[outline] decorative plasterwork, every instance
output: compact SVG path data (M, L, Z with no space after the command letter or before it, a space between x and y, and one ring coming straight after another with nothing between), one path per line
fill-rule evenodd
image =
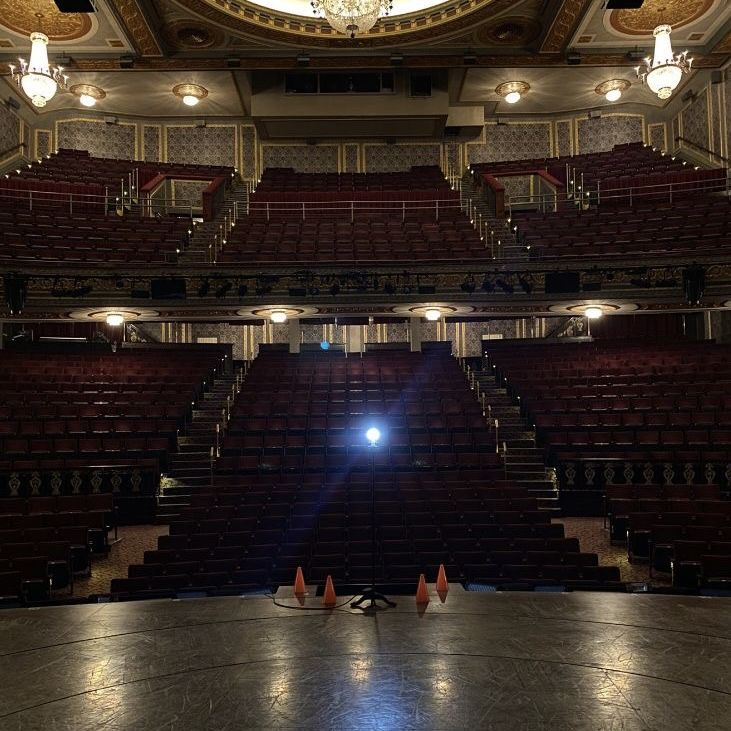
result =
M591 4L591 0L564 0L540 48L540 53L559 53L563 51L579 24L584 14Z
M353 40L336 33L322 18L307 19L244 3L211 4L205 0L177 0L180 4L202 17L234 32L278 43L301 44L305 42L307 46L360 49L370 47L392 45L397 35L400 42L430 41L441 35L453 34L463 30L471 30L481 23L514 6L514 0L469 0L450 2L420 12L381 19L368 33Z
M69 41L79 39L87 35L92 29L92 22L89 14L75 13L61 13L57 8L53 0L0 0L0 24L13 32L24 35L40 30L49 37L50 41ZM42 16L39 28L39 21L38 14Z
M135 0L115 0L113 6L126 29L129 37L138 52L146 56L162 56L162 51L158 42L147 23L144 16Z
M713 6L715 0L645 0L641 8L628 10L614 10L609 13L609 24L614 30L627 35L647 36L651 35L655 27L661 23L671 25L674 31L699 19Z

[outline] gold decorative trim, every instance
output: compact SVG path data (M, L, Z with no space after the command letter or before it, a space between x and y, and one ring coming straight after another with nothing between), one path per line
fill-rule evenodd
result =
M504 98L509 94L517 92L522 96L526 94L530 90L530 86L527 82L521 81L508 81L500 84L495 88L495 92L500 96Z
M539 49L539 53L559 53L563 52L580 23L582 18L591 5L591 0L564 0L554 19Z
M92 97L98 101L106 97L106 92L101 88L91 84L74 84L69 89L70 92L78 97L82 95L87 95Z
M610 91L618 90L623 93L631 87L631 83L625 79L611 79L597 85L595 88L595 93L602 96L606 95Z
M697 20L707 13L714 4L714 0L645 0L642 8L626 10L614 10L609 13L609 23L612 29L625 35L640 36L650 36L656 26L662 23L670 25L674 31Z
M138 52L144 56L162 56L162 49L146 20L136 0L116 0L109 5L114 8L124 27L132 44Z
M199 101L207 97L209 93L207 89L201 85L193 83L182 83L172 87L172 93L181 99L186 96L191 96L197 98Z
M59 132L59 125L74 122L78 122L102 124L106 124L103 118L83 117L72 117L56 120L54 123L54 132L55 148L56 152L58 148ZM126 126L135 128L134 143L134 159L139 161L139 149L138 142L137 123L119 121L115 124L118 126Z

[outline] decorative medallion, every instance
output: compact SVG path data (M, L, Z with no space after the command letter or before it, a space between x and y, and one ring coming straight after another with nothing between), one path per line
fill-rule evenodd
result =
M626 10L614 10L609 13L609 23L614 30L627 35L646 36L651 36L655 27L661 24L670 24L674 31L699 19L713 6L715 0L646 0L640 9Z
M199 101L208 96L208 90L204 87L200 85L191 83L181 83L172 88L172 93L176 96L182 99L188 103L185 98L193 98Z
M631 83L625 79L611 79L600 84L595 87L595 93L602 96L606 96L609 92L616 91L623 93L631 87Z
M221 45L224 40L224 34L219 29L197 21L189 20L169 22L162 29L162 34L166 42L173 48L190 49L206 49Z
M19 2L15 0L0 0L0 25L20 35L28 36L35 31L41 31L48 36L50 41L69 41L81 38L89 33L92 28L92 22L89 14L79 13L61 13L53 0L23 0Z
M102 89L100 87L89 84L75 84L70 87L69 91L78 97L85 96L91 97L95 100L98 101L106 97L106 92Z
M478 29L477 34L478 40L485 43L508 46L523 46L529 44L539 35L541 28L539 23L531 19L519 17L507 17L493 23L485 25Z

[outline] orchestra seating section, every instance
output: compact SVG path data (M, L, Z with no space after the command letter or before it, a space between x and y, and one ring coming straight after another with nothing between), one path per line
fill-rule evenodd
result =
M159 541L157 550L147 552L143 564L130 566L128 577L112 581L112 592L121 597L163 596L187 590L231 593L291 583L298 565L303 567L307 581L323 582L328 574L341 584L371 581L371 487L374 495L377 581L413 583L422 571L432 579L442 563L451 579L507 586L563 585L615 587L620 579L617 567L599 566L596 554L581 553L577 539L564 537L564 531L523 487L506 482L485 420L457 362L444 352L412 353L392 350L368 352L361 358L343 358L341 354L289 354L272 351L259 354L244 382L210 492L198 494ZM363 431L373 423L383 430L382 443L368 447Z
M103 554L108 550L107 535L115 520L113 495L101 494L16 498L0 498L0 599L22 599L26 601L41 601L56 596L55 592L66 589L73 590L74 575L88 575L91 571L92 560L95 554Z
M78 492L80 488L70 476L77 471L114 470L127 474L134 470L141 474L138 482L127 476L124 483L115 488L133 501L142 492L154 496L161 469L165 469L168 451L176 449L176 435L190 417L192 404L197 402L207 385L225 365L225 350L217 348L174 347L165 349L123 348L112 354L107 347L100 352L60 352L42 348L4 350L0 353L0 490L4 496L23 496L22 490L33 490L26 495L58 494L60 490ZM17 475L39 474L37 486L16 482ZM154 477L142 481L141 472Z
M546 446L549 462L559 466L597 459L596 474L616 460L614 480L620 480L627 462L661 468L649 471L652 480L658 472L663 482L720 479L731 460L731 348L711 343L596 343L588 344L554 344L489 348L489 362L498 378L519 401L527 417L535 424L539 440ZM731 551L727 542L731 537L731 502L717 484L618 485L607 484L605 506L612 540L626 541L630 558L649 560L656 571L673 571L674 585L687 588L731 578ZM695 558L675 554L674 545L692 542Z

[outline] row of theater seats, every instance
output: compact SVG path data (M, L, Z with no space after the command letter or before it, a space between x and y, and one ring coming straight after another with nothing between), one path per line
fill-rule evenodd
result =
M297 566L303 567L309 580L322 581L329 574L339 582L360 582L370 579L371 484L374 492L377 542L376 570L379 580L412 581L422 572L433 574L442 562L453 578L497 583L615 585L620 579L617 567L599 567L596 555L581 553L577 541L564 538L563 525L552 524L550 513L538 509L537 500L522 487L500 480L500 461L493 448L461 453L451 440L443 452L430 450L437 433L423 432L425 451L412 454L389 448L397 435L389 427L387 413L377 422L383 429L382 443L369 448L361 431L359 445L347 445L357 435L341 429L339 446L329 443L337 434L305 428L298 435L301 451L291 456L264 445L276 434L246 429L258 393L267 395L259 401L286 402L292 382L355 384L365 393L382 391L385 383L402 383L409 394L438 399L442 392L458 404L478 404L457 363L447 352L437 348L420 354L398 351L366 353L362 359L346 359L335 353L293 355L264 349L249 370L230 422L230 429L245 440L254 436L251 456L220 458L213 479L214 492L198 495L158 542L158 551L146 553L144 565L130 567L128 577L113 581L113 592L134 597L194 588L227 592L289 583ZM316 388L303 401L313 419L320 413L322 389ZM462 434L474 444L480 439L480 429L465 424ZM399 418L407 428L411 417L404 414Z
M75 213L59 207L43 207L30 211L19 208L5 207L0 212L0 258L10 260L62 260L68 262L80 262L101 263L105 262L160 263L176 261L178 253L186 247L189 240L190 220L176 218L144 218L131 215L119 216L114 212L107 215L102 212L79 211Z
M226 353L223 349L184 347L162 350L138 348L99 352L87 349L67 352L33 346L29 348L7 349L0 353L0 441L2 447L0 470L5 473L17 470L75 470L87 465L144 466L148 469L158 462L164 465L168 451L175 447L176 434L190 416L192 406L201 396L205 388L225 366Z
M490 347L489 360L498 378L520 402L525 413L536 425L539 437L547 445L554 460L582 457L630 457L656 451L655 461L725 460L731 449L731 432L728 428L727 384L731 381L731 348L713 344L679 344L657 343L650 350L646 344L598 343L588 344L541 344L528 347ZM691 383L697 393L685 396Z
M257 186L257 192L356 191L399 191L431 188L449 190L449 185L439 167L435 166L414 166L407 172L365 173L299 173L290 168L266 168Z
M55 591L73 587L74 577L79 574L89 574L92 570L92 555L106 552L108 531L115 523L113 498L111 494L83 495L0 499L0 599L39 601L49 598Z
M9 173L10 181L17 178L41 181L45 180L62 181L88 184L92 183L109 189L110 194L119 194L123 180L126 187L128 184L128 176L138 174L140 187L159 174L181 177L187 175L212 178L219 176L230 177L234 172L232 167L193 164L152 162L92 157L88 151L61 148L57 152L24 167L19 168L19 172Z
M222 262L257 261L306 261L407 260L482 259L488 257L487 250L476 229L457 207L439 211L438 220L434 210L428 211L418 210L369 212L366 220L359 220L364 214L356 211L354 221L344 220L341 214L329 214L332 220L326 220L327 212L307 213L308 219L297 221L268 220L263 212L254 213L240 221L229 236L221 256Z
M643 202L633 207L607 209L602 206L586 211L575 208L562 210L555 213L528 213L515 216L521 237L530 248L530 256L535 259L558 258L583 258L591 256L620 257L637 254L686 254L692 257L719 254L730 246L729 225L731 221L731 206L727 197L688 198L686 194L679 200L659 204Z

